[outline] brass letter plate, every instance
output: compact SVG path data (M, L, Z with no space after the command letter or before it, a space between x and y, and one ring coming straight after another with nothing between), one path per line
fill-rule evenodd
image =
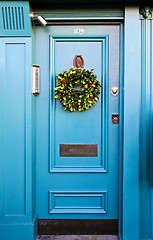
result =
M97 157L98 155L98 150L97 152L98 146L97 144L60 144L60 157Z

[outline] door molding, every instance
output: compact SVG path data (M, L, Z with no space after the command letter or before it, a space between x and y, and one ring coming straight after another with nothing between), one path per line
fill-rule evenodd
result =
M65 41L86 42L101 42L101 43L103 47L102 58L105 63L103 67L102 86L102 102L103 102L101 110L102 112L101 135L101 145L102 151L101 156L101 160L100 164L95 164L95 166L77 166L75 167L67 166L60 164L58 167L58 164L55 159L56 159L55 154L55 143L54 145L55 139L55 114L54 116L55 110L55 101L56 101L53 95L54 94L50 95L50 110L51 108L50 115L50 133L49 137L50 141L50 151L49 168L49 172L91 172L99 172L103 173L107 172L107 168L108 146L108 124L106 119L110 118L109 117L108 111L109 91L109 83L108 85L109 79L108 53L109 51L108 40L108 36L103 35L105 36L99 37L84 37L78 38L72 37L74 38L66 37L51 37L50 35L50 56L52 56L50 69L52 73L50 77L51 78L50 91L52 94L54 87L55 89L55 81L52 79L55 79L54 67L55 63L54 54L56 41L61 42Z
M51 24L55 23L60 24L64 21L68 21L69 23L67 24L72 24L69 22L76 21L90 21L89 23L89 25L92 20L97 21L102 20L106 21L106 20L110 21L114 21L118 20L120 21L124 19L124 10L121 8L117 9L95 9L94 11L89 9L85 10L87 11L81 10L72 10L74 9L68 10L58 10L58 11L53 9L52 11L48 11L42 10L44 11L35 10L35 14L39 15L43 15L47 21Z
M140 111L141 89L141 66L140 43L140 32L139 11L139 7L125 7L125 14L124 37L124 90L125 88L124 97L124 115L123 154L123 239L126 240L130 239L139 240L139 175L139 133Z

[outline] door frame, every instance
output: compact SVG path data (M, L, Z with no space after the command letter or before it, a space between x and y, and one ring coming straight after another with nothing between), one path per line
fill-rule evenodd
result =
M119 136L119 212L119 228L118 232L119 238L125 240L132 239L139 240L139 118L140 98L141 94L140 89L141 84L140 69L140 50L139 46L140 42L139 33L139 7L125 7L124 18L119 14L116 16L113 15L114 11L109 11L109 14L100 18L95 18L95 12L90 13L90 17L80 17L80 15L76 18L71 15L72 17L64 16L58 12L58 17L53 19L51 16L45 19L52 22L50 23L56 25L77 24L110 24L108 25L116 24L120 25L120 70L119 74L120 84L120 100L119 109L120 113ZM130 71L135 64L135 72ZM39 11L40 14L45 15L44 11ZM134 133L134 141L130 141L133 139L133 131ZM133 118L131 123L131 113ZM131 105L134 101L136 103Z
M140 143L140 126L141 94L141 34L141 28L139 17L139 7L125 6L124 33L124 97L124 108L123 131L123 195L122 193L123 211L122 219L123 225L122 234L124 240L132 239L139 240L140 238L140 209L139 200L140 196L139 181L139 159L140 151L139 147Z

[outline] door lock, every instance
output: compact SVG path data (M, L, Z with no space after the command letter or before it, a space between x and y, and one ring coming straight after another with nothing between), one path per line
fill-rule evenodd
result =
M119 124L119 114L112 114L112 124Z

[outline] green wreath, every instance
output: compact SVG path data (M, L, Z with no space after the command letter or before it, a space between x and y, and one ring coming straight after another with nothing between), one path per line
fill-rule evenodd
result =
M69 70L59 74L55 77L57 77L58 86L54 89L55 93L55 98L59 99L61 104L64 106L64 110L68 110L71 112L78 110L79 111L84 111L92 107L99 100L100 88L101 87L100 83L97 79L96 80L97 76L93 74L93 69L91 70L79 69L70 68Z

